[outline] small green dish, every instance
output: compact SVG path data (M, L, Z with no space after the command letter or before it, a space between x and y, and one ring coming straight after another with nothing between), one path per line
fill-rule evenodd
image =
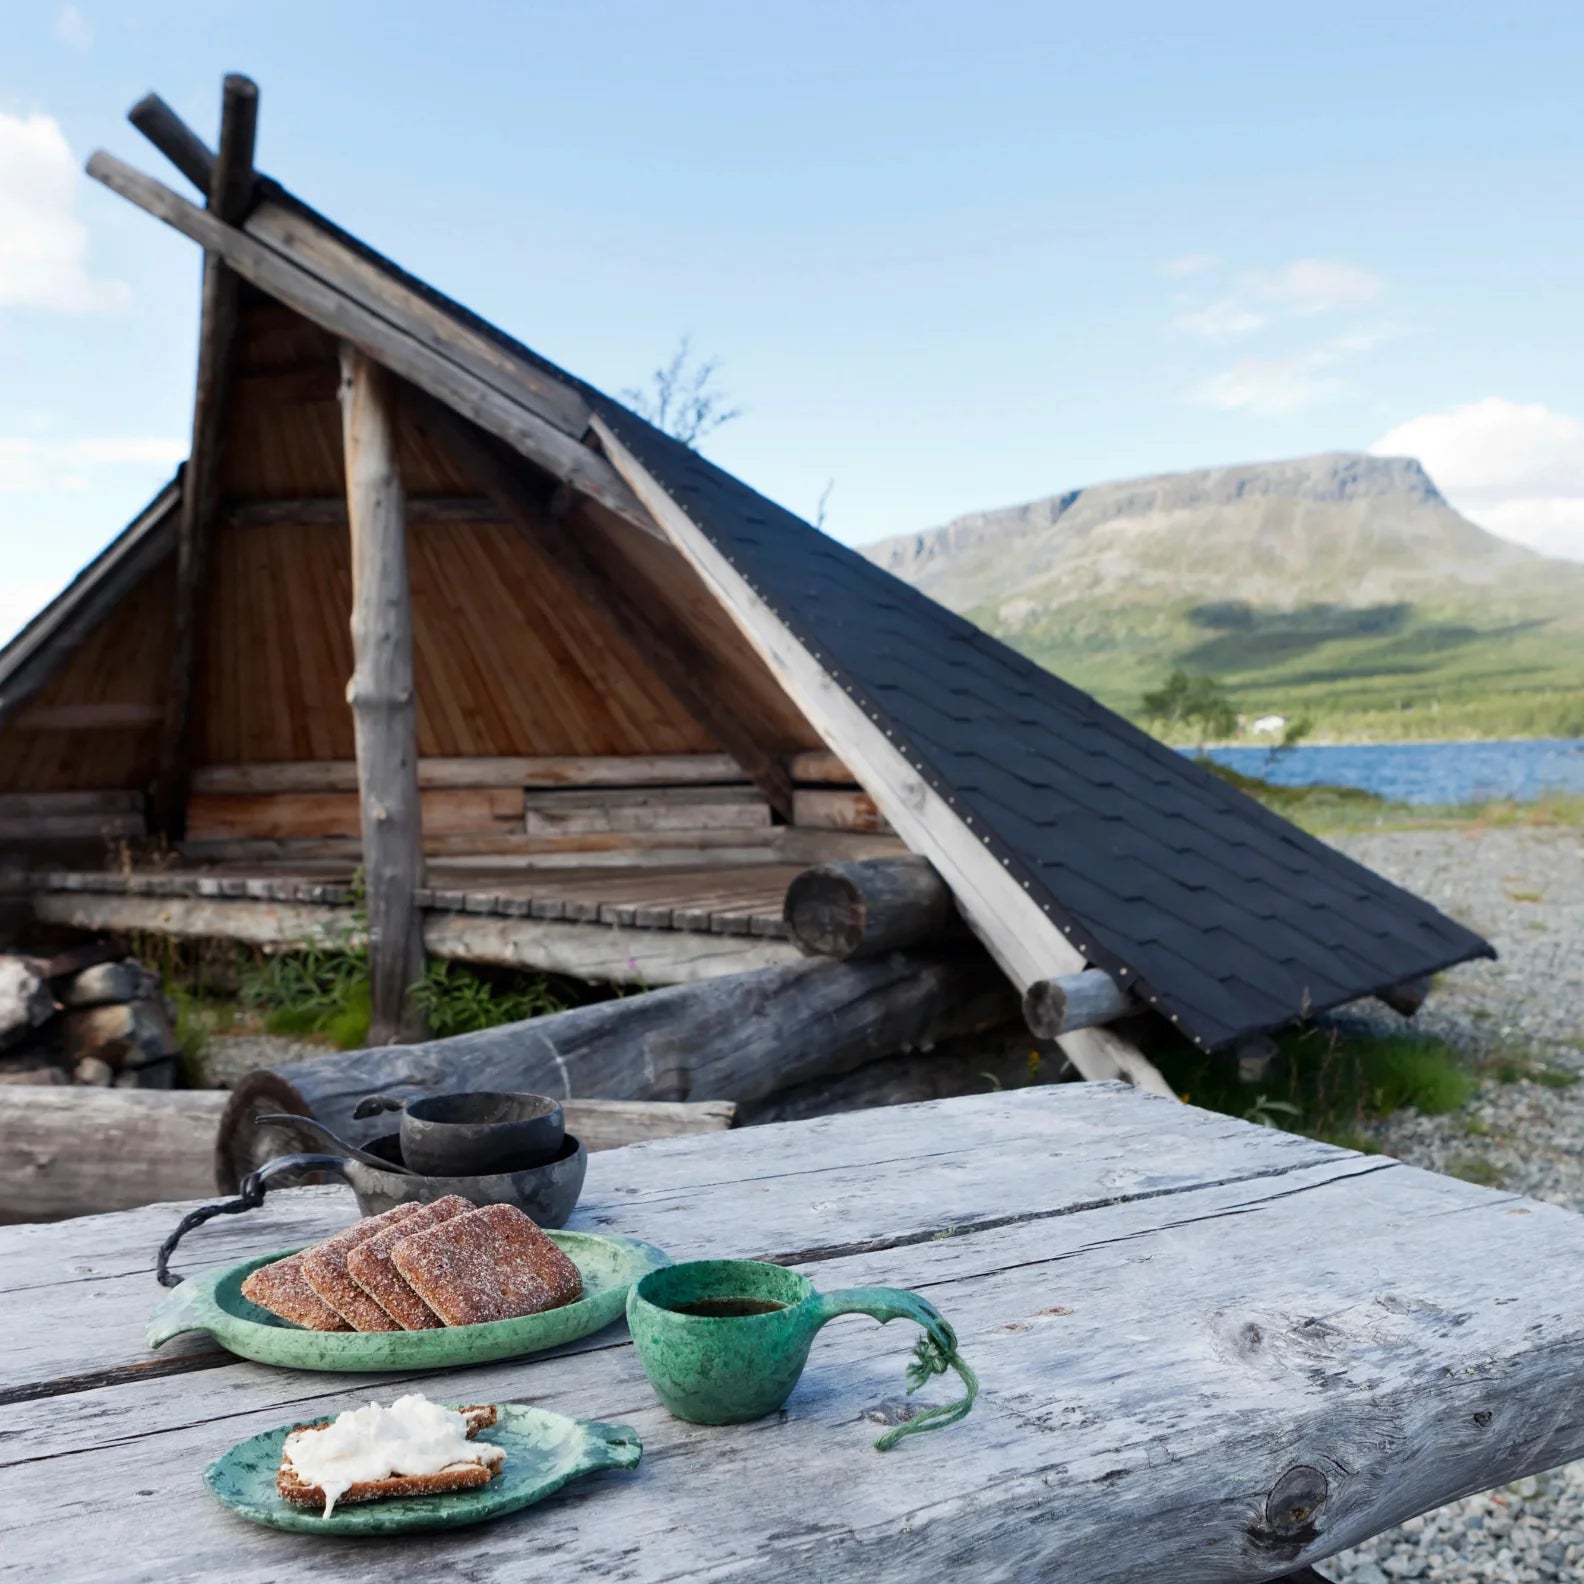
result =
M662 1251L639 1240L580 1232L553 1231L545 1233L577 1264L584 1283L583 1297L569 1305L516 1319L430 1330L369 1333L312 1331L296 1327L250 1302L241 1293L242 1282L256 1268L297 1250L284 1250L187 1279L162 1299L149 1321L145 1340L151 1349L186 1331L206 1331L230 1352L257 1362L296 1369L350 1372L378 1372L451 1367L517 1357L573 1341L603 1329L623 1313L628 1290L644 1275L671 1262Z
M239 1443L205 1471L205 1485L227 1508L252 1522L287 1531L340 1536L376 1536L457 1528L493 1519L536 1503L582 1475L608 1469L637 1467L643 1451L637 1432L630 1426L580 1420L524 1405L499 1403L497 1424L477 1438L501 1446L507 1454L500 1473L484 1487L430 1496L339 1506L327 1520L318 1508L294 1507L279 1495L275 1484L285 1439L296 1426L282 1426Z

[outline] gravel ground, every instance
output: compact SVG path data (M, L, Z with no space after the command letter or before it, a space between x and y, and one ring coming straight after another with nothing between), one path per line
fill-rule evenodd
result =
M1584 830L1561 828L1384 832L1338 839L1334 844L1479 930L1502 953L1499 962L1464 965L1445 975L1414 1022L1468 1054L1485 1072L1478 1092L1462 1112L1436 1118L1400 1113L1372 1130L1385 1151L1413 1164L1497 1184L1584 1212L1584 1081L1584 960ZM1577 1464L1436 1510L1322 1564L1324 1575L1345 1584L1393 1584L1402 1579L1442 1584L1547 1584L1584 1580L1584 1464ZM1502 1077L1543 1068L1552 1074L1549 1082Z

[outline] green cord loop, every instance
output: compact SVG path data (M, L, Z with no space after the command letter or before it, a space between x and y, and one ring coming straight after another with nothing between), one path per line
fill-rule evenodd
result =
M877 1451L890 1451L906 1436L947 1426L964 1418L972 1408L980 1385L975 1373L961 1358L954 1345L947 1347L928 1333L917 1342L906 1376L907 1392L909 1397L935 1376L944 1374L949 1368L955 1370L964 1383L966 1395L956 1402L930 1407L886 1431L873 1443Z

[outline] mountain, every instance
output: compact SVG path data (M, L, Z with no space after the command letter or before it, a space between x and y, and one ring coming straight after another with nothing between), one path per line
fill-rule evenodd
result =
M1273 463L1216 468L1082 488L1017 506L965 515L941 527L870 544L862 553L1126 713L1137 713L1141 694L1178 667L1222 680L1246 714L1312 715L1320 732L1354 736L1584 734L1584 564L1553 560L1489 534L1455 512L1416 460L1338 453Z

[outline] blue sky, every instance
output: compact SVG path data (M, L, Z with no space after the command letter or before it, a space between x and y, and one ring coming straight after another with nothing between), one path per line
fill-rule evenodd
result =
M556 359L609 390L639 382L688 332L746 412L704 448L775 498L810 516L829 480L828 528L854 543L1105 478L1335 449L1413 450L1476 521L1557 552L1584 557L1584 208L1579 203L1584 7L1573 5L1045 5L580 3L18 0L0 70L0 634L35 608L136 511L186 448L200 261L192 245L73 172L103 145L185 192L185 184L123 120L126 107L153 87L212 140L223 72L245 70L262 86L259 165L354 232Z

